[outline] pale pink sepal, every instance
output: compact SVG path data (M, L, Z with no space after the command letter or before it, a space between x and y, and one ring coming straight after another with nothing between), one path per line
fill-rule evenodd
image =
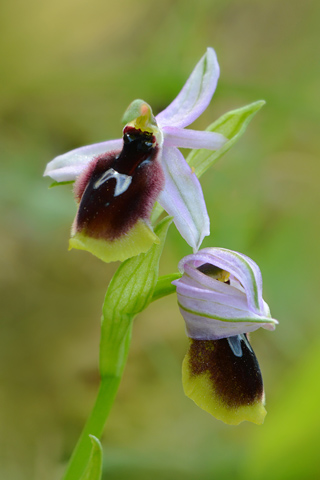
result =
M158 123L160 127L165 126L170 126L185 127L189 125L202 114L209 104L216 88L220 72L216 54L213 48L209 47L205 55L200 60L194 69L183 88L171 104L156 117Z

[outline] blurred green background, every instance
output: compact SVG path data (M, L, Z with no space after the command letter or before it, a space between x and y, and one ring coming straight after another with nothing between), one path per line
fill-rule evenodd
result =
M121 115L134 98L143 98L159 113L176 95L208 45L216 48L222 75L212 103L193 127L202 129L226 111L263 98L268 102L251 123L244 137L202 180L212 225L212 235L203 246L222 246L246 253L260 265L264 279L264 296L280 324L275 332L257 331L251 338L264 377L268 413L263 427L245 423L237 427L226 426L199 409L182 392L180 366L188 344L174 296L157 302L137 318L127 368L103 438L105 457L105 478L115 479L315 479L319 474L320 399L319 248L319 155L320 68L318 51L320 2L292 0L260 2L251 0L155 1L148 0L115 2L99 0L2 1L0 9L1 66L0 113L1 248L0 253L1 302L0 343L0 478L6 480L59 480L95 398L98 382L99 325L103 295L117 265L106 265L83 251L67 251L69 231L76 208L69 186L48 190L49 180L41 177L48 160L75 147L121 136ZM175 272L180 258L191 251L172 226L161 265L161 273Z

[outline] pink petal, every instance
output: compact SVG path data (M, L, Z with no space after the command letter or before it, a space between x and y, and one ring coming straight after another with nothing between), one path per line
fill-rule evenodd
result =
M182 236L193 249L197 250L200 246L204 237L210 234L210 223L200 183L198 179L186 162L182 154L177 148L163 146L162 165L165 177L165 186L158 199L159 202L169 215L173 216L177 228Z
M64 154L58 156L48 163L43 176L49 176L53 179L58 182L74 180L86 167L92 159L104 153L115 151L119 151L122 149L123 139L116 139L78 148Z
M202 148L210 150L217 150L224 146L227 140L222 134L214 132L204 131L197 131L189 129L185 129L177 127L167 126L162 128L164 135L164 141L166 146L173 146L181 148L185 148L198 149Z

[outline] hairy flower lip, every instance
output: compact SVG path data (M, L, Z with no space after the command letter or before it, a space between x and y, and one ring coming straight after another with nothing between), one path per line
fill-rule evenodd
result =
M124 130L124 143L122 151L114 155L103 155L94 160L83 173L79 176L75 185L74 192L79 201L79 205L72 237L77 232L93 238L114 241L128 234L138 221L142 220L148 225L151 211L155 200L162 188L164 179L158 159L160 150L152 134L127 125Z
M219 248L205 248L195 254L184 257L179 264L179 269L183 274L181 278L172 283L177 286L178 303L186 324L187 333L189 337L197 339L212 340L250 332L262 327L269 330L273 330L278 322L270 316L269 308L262 298L262 280L259 268L249 257L230 250ZM209 263L229 272L232 280L230 285L210 277L197 269L205 263Z
M252 348L244 334L236 336L212 340L191 339L188 351L183 362L182 375L183 387L186 395L190 398L200 407L216 418L230 425L237 425L244 421L250 421L257 424L262 424L266 415L264 390L262 377L258 361Z
M210 233L210 224L200 182L187 163L177 147L194 148L203 148L216 150L222 147L227 141L222 135L214 132L204 132L184 129L200 116L209 104L215 90L219 76L219 67L215 52L212 48L208 48L206 53L197 64L183 88L170 105L155 117L160 133L157 137L158 141L163 142L161 159L161 163L165 177L165 183L164 188L158 199L159 202L169 215L174 217L174 221L178 230L194 251L198 250L204 237ZM122 147L122 139L118 139L78 148L63 155L60 155L48 163L44 175L49 176L59 183L76 179L90 162L94 158L112 151L120 151ZM188 192L184 194L186 184ZM146 103L145 109L149 109ZM153 118L150 110L150 118Z

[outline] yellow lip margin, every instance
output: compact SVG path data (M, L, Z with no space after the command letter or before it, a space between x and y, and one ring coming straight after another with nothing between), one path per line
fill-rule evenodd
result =
M191 373L189 365L190 361L189 350L184 359L182 367L182 381L185 394L197 404L201 408L209 413L216 418L230 425L237 425L244 421L249 421L258 424L262 424L267 413L262 400L258 400L251 404L237 407L230 407L223 402L215 392L212 380L208 371L196 375Z
M105 262L119 261L123 261L129 258L148 251L154 243L159 244L160 242L158 237L148 225L141 218L128 232L117 239L112 241L90 237L81 232L78 232L69 239L69 250L72 249L86 250Z

